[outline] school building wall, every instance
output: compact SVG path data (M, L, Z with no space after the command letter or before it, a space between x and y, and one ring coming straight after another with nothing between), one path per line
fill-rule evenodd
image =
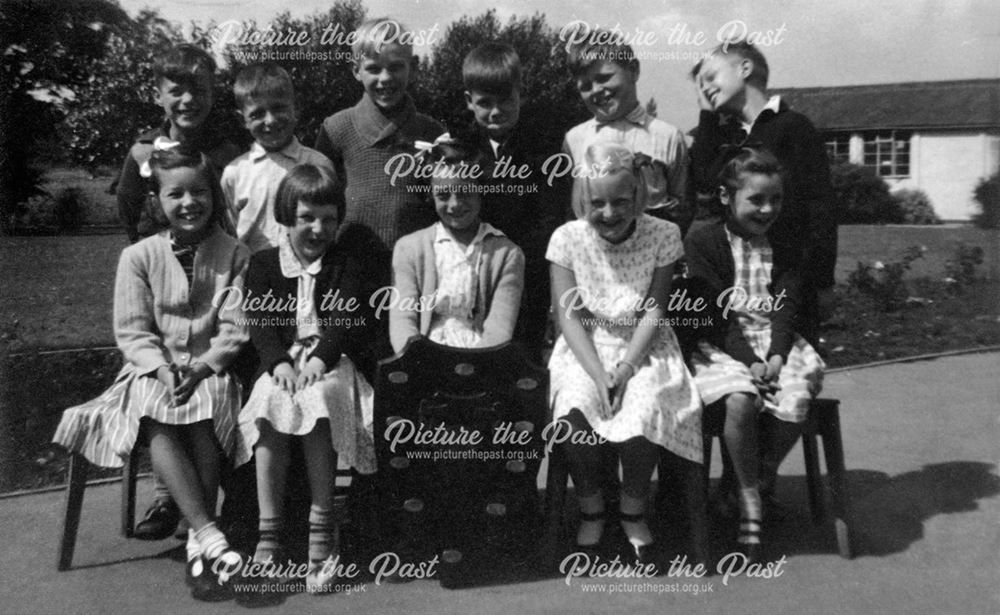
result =
M919 188L927 194L938 216L945 221L968 221L978 210L972 192L981 179L995 173L1000 165L1000 135L983 132L963 134L951 132L915 132L910 139L910 157L911 163L910 178L886 178L892 190L903 188Z

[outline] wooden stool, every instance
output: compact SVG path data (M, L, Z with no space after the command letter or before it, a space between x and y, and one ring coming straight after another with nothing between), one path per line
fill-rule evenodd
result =
M60 542L57 569L61 571L68 570L71 566L82 509L84 493L89 469L91 465L83 455L74 452L70 454L67 479L65 512ZM122 470L122 486L120 506L120 531L125 538L133 537L136 490L138 446L133 452L125 461Z
M849 528L849 502L845 482L845 465L839 417L839 399L811 399L806 419L802 425L802 440L810 507L813 522L818 525L825 520L827 510L825 504L823 478L820 471L817 438L822 440L827 472L827 481L830 493L830 512L833 518L839 553L842 557L849 559L853 556ZM704 483L706 495L712 454L713 438L722 438L725 413L705 411L703 427L704 439L705 479Z
M65 510L59 547L57 571L65 571L71 569L88 474L91 465L83 455L72 451L69 457ZM126 458L122 469L120 507L120 532L123 537L130 538L134 537L136 494L136 484L138 476L138 465L139 453L145 444L137 444L130 456ZM346 492L350 486L351 473L349 469L338 468L334 477L335 508L337 519L342 520L346 515ZM339 520L334 541L339 542ZM348 478L346 485L339 479Z

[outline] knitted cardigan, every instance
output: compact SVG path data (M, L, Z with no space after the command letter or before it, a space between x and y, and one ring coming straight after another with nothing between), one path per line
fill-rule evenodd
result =
M707 304L707 313L712 319L712 325L707 329L677 331L687 350L691 350L691 342L706 339L737 360L749 366L760 361L743 334L736 315L730 311L729 319L723 318L723 308L717 302L724 291L735 284L735 265L726 231L726 224L721 222L696 228L684 239L689 279L688 288ZM767 357L777 354L786 360L795 338L795 322L801 302L802 285L796 253L773 248L772 278L768 288L773 296L785 293L780 308L770 312L771 342Z
M480 347L489 347L510 341L517 318L524 284L524 254L507 236L487 235L483 240L477 301L473 316L475 328L483 330ZM398 296L390 311L390 339L394 351L400 353L412 336L428 334L433 314L432 307L419 310L405 303L430 302L437 288L437 276L434 246L436 224L399 239L393 253L393 282Z
M334 368L342 355L348 356L369 380L373 376L375 363L374 341L377 329L369 300L381 279L368 270L361 261L332 246L323 255L321 269L315 280L314 303L321 327L321 339L309 356L321 358L329 371ZM247 298L254 300L270 294L275 300L271 303L285 309L274 311L264 304L251 302L248 314L251 318L250 336L260 357L260 364L254 380L265 372L272 373L275 366L283 362L291 362L288 351L295 341L296 335L294 300L298 292L298 279L285 277L281 270L278 247L255 253L251 258L247 284ZM267 320L281 318L282 325L272 326Z
M249 257L247 249L217 227L199 244L195 254L192 281L189 285L183 269L173 252L167 230L123 249L119 262L114 295L114 326L117 343L127 361L141 374L151 373L163 365L174 364L182 366L202 361L218 373L227 368L248 338L243 312L236 289L242 289Z

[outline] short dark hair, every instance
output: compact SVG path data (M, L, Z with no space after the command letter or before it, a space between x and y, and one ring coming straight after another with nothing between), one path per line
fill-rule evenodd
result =
M747 80L755 83L763 88L767 86L769 75L769 67L766 59L757 47L744 40L724 42L714 48L709 52L707 57L718 55L726 56L733 55L751 61L753 65L753 69ZM702 68L705 58L697 62L690 72L690 78L696 79Z
M720 187L724 187L730 192L738 191L742 184L742 176L748 174L778 175L784 183L785 169L773 154L766 149L754 148L742 148L725 164L719 174L717 183Z
M467 54L463 62L462 73L464 86L467 91L479 91L498 96L506 96L520 89L522 84L522 73L520 59L515 49L509 45L500 43L487 43L477 47Z
M161 185L158 173L164 170L170 170L183 167L192 168L201 173L205 174L212 192L212 214L209 222L225 227L224 221L228 215L228 207L221 189L220 181L214 167L208 157L204 153L179 145L174 147L162 150L154 150L151 154L148 162L150 173L147 179L150 193L158 197ZM168 222L159 204L150 202L150 216L162 227L167 226Z
M294 103L295 96L294 87L290 75L284 68L272 63L249 66L241 70L235 80L233 87L234 98L240 110L250 101L263 98L282 98L289 99Z
M344 221L346 206L342 187L335 172L325 167L307 163L298 165L292 168L281 181L277 190L274 211L275 220L281 225L289 227L295 225L297 206L300 201L318 205L336 205L338 222Z
M610 61L628 70L637 71L639 67L639 61L633 48L625 42L624 36L602 29L597 29L583 41L570 46L567 63L573 77L578 77L587 71L595 64L599 62Z
M178 83L188 83L192 81L201 73L206 73L213 82L217 66L216 62L207 51L195 45L188 43L184 43L173 46L165 53L155 58L153 67L155 80L158 84L160 80L165 78Z

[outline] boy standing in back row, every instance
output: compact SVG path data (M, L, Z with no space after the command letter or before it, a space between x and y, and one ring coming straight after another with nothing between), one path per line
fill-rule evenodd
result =
M504 233L525 252L525 286L514 338L524 346L533 360L541 365L549 308L549 267L544 255L549 238L556 225L565 197L564 181L549 187L541 169L548 158L559 153L559 143L546 141L535 134L528 134L519 119L522 102L522 69L519 56L511 46L499 43L488 43L475 48L464 59L462 72L466 103L474 118L471 140L489 161L495 164L493 174L499 191L483 195L482 219Z
M709 215L716 214L718 175L735 150L744 147L762 148L773 154L787 173L781 214L768 231L767 237L775 252L782 251L800 260L803 280L802 303L796 331L811 344L817 347L818 325L832 312L836 299L833 291L837 248L837 213L830 182L829 165L823 141L808 118L792 110L777 96L770 96L765 92L770 69L762 53L748 42L738 41L720 44L692 70L701 108L699 124L691 152L693 190ZM797 441L800 432L797 424L778 421L765 414L762 419L760 492L766 504L773 501L774 484L780 463Z

